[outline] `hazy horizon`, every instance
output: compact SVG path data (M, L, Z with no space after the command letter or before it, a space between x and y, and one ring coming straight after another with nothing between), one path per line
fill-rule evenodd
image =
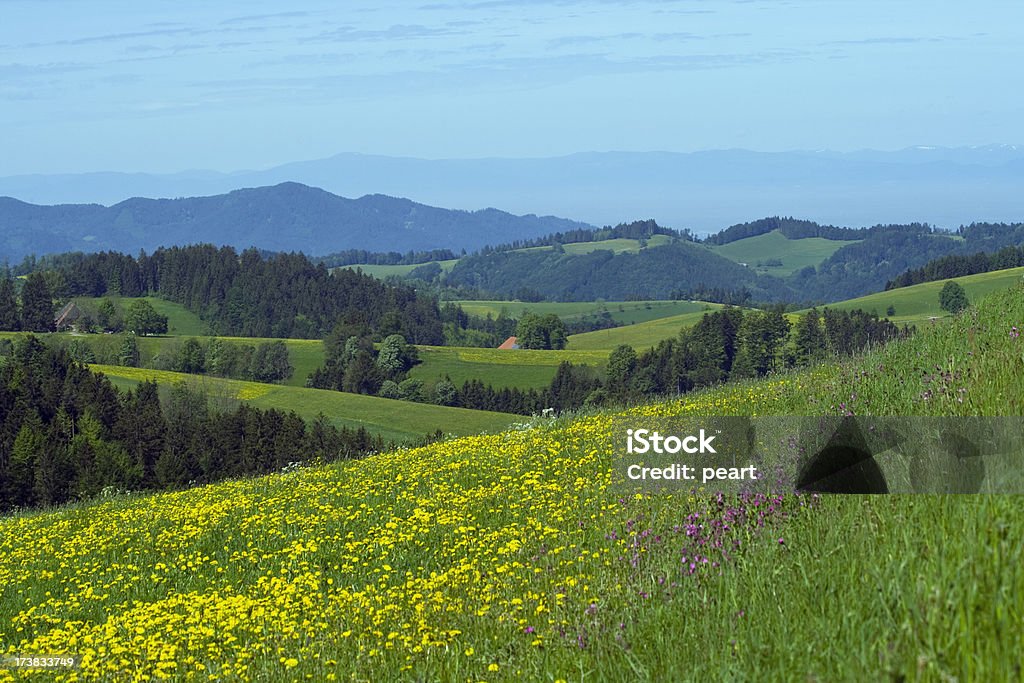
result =
M960 7L925 2L867 3L849 0L735 1L682 0L433 2L402 0L345 3L305 0L283 11L273 2L140 4L9 0L0 4L0 87L5 144L0 176L106 171L164 173L188 170L255 170L345 153L429 159L545 158L605 150L689 152L738 148L766 152L798 150L899 150L916 146L957 147L1017 142L1024 101L1009 69L1024 58L1019 32L1024 5L996 0Z

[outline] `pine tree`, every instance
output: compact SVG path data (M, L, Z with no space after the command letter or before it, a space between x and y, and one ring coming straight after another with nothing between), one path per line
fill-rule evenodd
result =
M825 351L826 342L820 314L816 308L813 308L801 317L796 326L796 335L795 340L797 355L797 362L802 365L821 358Z
M6 483L5 502L12 507L30 506L36 503L35 481L37 462L46 447L45 429L41 420L35 410L30 410L23 422L16 436L8 468L8 474Z
M50 289L43 274L38 272L29 274L22 289L22 328L29 331L38 332L49 332L54 330L54 308Z
M631 381L637 365L637 356L635 351L631 346L623 344L615 348L610 355L606 372L607 380L606 385L609 393L623 400L629 397L631 389Z
M17 305L13 283L8 277L0 274L0 331L16 331L20 329L20 317L18 313Z
M138 344L136 336L132 333L126 333L123 337L118 356L118 364L122 366L131 367L138 367L140 360L140 356Z

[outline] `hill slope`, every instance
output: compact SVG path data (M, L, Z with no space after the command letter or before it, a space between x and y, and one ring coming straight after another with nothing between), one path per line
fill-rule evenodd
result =
M930 496L716 497L689 493L624 496L610 485L612 444L624 419L673 415L832 414L854 387L858 414L1020 415L1024 357L1009 325L1024 320L1024 291L1020 287L991 297L978 310L865 358L785 377L711 391L617 415L607 413L495 436L473 437L326 467L154 496L121 498L0 521L0 635L9 653L80 652L82 668L75 680L114 678L128 671L165 678L318 679L396 680L415 677L446 680L568 679L582 670L599 680L745 679L755 670L759 678L1011 680L1019 667L1019 623L1024 610L1024 514L1012 496ZM956 364L963 396L921 395L935 378L920 369Z
M383 195L369 195L352 200L296 183L288 182L273 186L236 190L224 195L171 199L132 198L109 207L97 205L39 206L0 196L0 258L16 260L29 253L114 250L130 253L143 249L194 243L199 235L203 241L243 248L251 246L274 251L302 251L310 255L350 249L386 250L400 244L403 250L422 250L438 248L472 249L513 239L524 239L587 226L573 221L550 217L516 216L493 209L472 212L442 209Z
M717 254L702 246L683 240L630 252L615 253L608 249L575 254L566 247L563 252L549 250L496 251L463 257L449 271L444 281L451 285L477 287L490 292L512 296L524 287L554 300L572 301L671 298L678 292L688 293L705 289L737 290L745 287L760 299L777 299L788 292L780 280L759 276L751 270Z

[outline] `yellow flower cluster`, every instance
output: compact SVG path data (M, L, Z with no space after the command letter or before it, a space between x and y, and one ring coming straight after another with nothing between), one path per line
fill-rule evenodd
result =
M119 498L62 510L0 519L0 655L78 654L81 669L49 672L55 680L388 680L417 677L477 681L539 673L522 667L523 656L555 647L577 647L576 634L589 613L635 599L628 563L620 562L636 536L621 531L633 514L610 488L613 423L627 415L727 414L760 410L768 412L791 378L728 392L711 392L618 415L603 414L560 425L465 438L331 466L165 494ZM698 504L692 497L639 501L639 505L671 505L671 516L681 519ZM18 673L0 669L0 682Z

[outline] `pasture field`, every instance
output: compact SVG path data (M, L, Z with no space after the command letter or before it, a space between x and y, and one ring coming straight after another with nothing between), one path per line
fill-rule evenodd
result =
M638 323L702 310L715 305L702 302L658 300L640 301L548 302L493 301L472 300L474 301L456 301L467 313L483 317L490 315L495 318L504 310L509 317L518 318L528 311L541 315L554 313L567 322L576 321L601 316L605 311L616 321L623 324Z
M1014 680L1020 673L1024 611L1024 513L1015 496L714 496L698 491L623 496L610 485L614 423L658 416L842 414L853 390L857 415L1021 415L1024 374L1024 286L991 297L975 310L863 357L621 411L585 414L491 436L475 436L323 467L157 495L126 496L0 519L0 639L7 654L79 653L82 670L52 673L54 680L470 680ZM965 391L933 392L938 370Z
M168 334L180 336L200 336L208 334L209 326L195 314L180 304L156 297L141 297L149 302L158 313L168 317ZM110 298L122 313L126 310L129 305L139 298L110 296L97 298L83 297L75 297L75 302L97 305L105 298Z
M853 299L826 305L827 307L839 310L850 310L859 308L871 312L877 312L880 316L888 317L895 322L907 322L916 323L925 322L932 316L945 317L949 315L939 306L939 293L947 280L940 280L876 293ZM952 279L963 287L971 303L993 292L1006 289L1024 280L1024 268L1015 268L960 277ZM895 310L895 316L886 316L886 311L891 304Z
M497 431L506 428L519 418L513 415L385 399L349 393L208 377L174 372L92 364L93 369L106 375L114 384L123 388L136 386L141 381L154 380L163 386L185 383L205 390L212 400L227 403L244 400L259 408L292 411L307 419L313 419L321 412L336 425L357 428L361 426L387 440L402 442L420 438L439 429L446 434L463 435Z
M607 361L608 351L553 351L505 350L465 347L418 346L421 363L410 370L410 376L431 384L447 374L458 387L467 380L478 379L499 388L510 387L526 389L547 387L562 360L603 368ZM280 385L304 389L308 376L325 362L323 343L319 340L230 337L219 337L224 343L253 345L283 341L288 349L290 361L295 369L293 375ZM86 343L93 352L99 364L114 365L123 339L122 335L78 335L67 333L51 333L43 338L66 346L76 339ZM164 363L175 357L187 337L158 336L138 338L141 368L167 367ZM0 338L14 338L25 333L15 332L0 332ZM197 337L205 346L211 338Z
M939 295L945 280L880 292L853 299L823 305L819 307L840 310L862 309L898 323L927 323L931 317L945 318L949 315L939 307ZM569 337L568 348L574 350L614 349L618 344L628 344L639 350L653 346L662 340L676 337L682 327L689 327L699 321L705 311L662 318L643 323L573 335ZM965 290L971 303L991 293L1014 286L1024 280L1024 267L954 278ZM802 311L786 314L791 323L795 323ZM891 304L895 310L895 315L889 316L885 313ZM722 307L716 304L705 304L712 307Z
M563 245L566 254L587 254L597 250L609 250L615 253L636 253L642 248L639 240L620 238L600 241L572 243ZM405 277L416 268L427 263L411 265L390 265L356 264L336 267L331 270L339 268L360 269L366 274L381 279L391 276ZM664 235L655 235L646 242L648 247L660 246L670 242L671 238ZM443 272L448 273L460 259L448 259L429 263L436 263L440 265ZM514 250L523 252L542 251L553 251L553 246L541 246Z
M391 276L405 277L413 270L429 263L438 263L441 267L443 272L447 273L457 263L458 259L449 259L440 261L409 265L386 265L364 264L356 264L336 267L331 269L333 271L341 268L345 268L353 270L360 269L364 274L381 279Z
M549 385L557 370L557 366L564 361L601 368L607 363L608 353L603 351L578 351L506 350L460 347L419 346L419 357L423 362L410 370L409 377L418 378L429 384L447 374L458 388L467 380L476 379L496 387L532 388L541 389Z
M806 238L791 240L776 229L765 234L747 238L719 246L708 246L716 253L737 263L746 263L748 267L759 272L784 277L810 265L815 266L829 257L840 248L858 242L850 241L831 240L823 238ZM781 266L766 266L758 267L756 263L775 259L782 262Z
M682 328L693 326L708 312L722 307L722 304L706 304L696 311L635 324L572 335L568 339L567 349L580 351L587 350L604 350L609 351L621 344L627 344L639 351L656 345L663 340L677 337Z
M625 238L616 238L589 242L581 242L569 243L562 245L565 253L575 255L587 254L600 250L607 250L616 254L625 253L636 253L645 247L641 245L640 240ZM646 247L662 246L671 243L672 237L665 235L654 235L646 241ZM513 251L526 252L552 251L554 246L539 246L519 249Z

